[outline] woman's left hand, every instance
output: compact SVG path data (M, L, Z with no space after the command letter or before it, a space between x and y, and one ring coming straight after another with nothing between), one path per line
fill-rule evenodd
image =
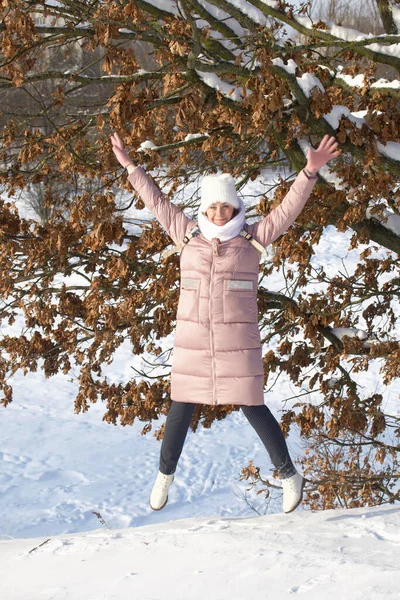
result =
M321 141L316 151L311 148L308 149L306 169L311 173L315 173L329 161L334 158L338 157L341 153L341 151L337 150L338 144L334 136L325 135Z

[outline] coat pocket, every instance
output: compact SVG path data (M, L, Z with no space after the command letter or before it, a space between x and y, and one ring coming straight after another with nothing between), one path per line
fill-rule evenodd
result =
M223 302L224 323L257 322L256 282L253 280L235 279L224 279Z
M197 322L199 321L199 308L200 286L200 279L193 277L181 277L180 295L178 304L177 317L180 320L185 320Z

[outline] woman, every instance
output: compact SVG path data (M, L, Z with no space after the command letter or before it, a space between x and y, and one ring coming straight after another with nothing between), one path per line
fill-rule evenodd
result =
M325 136L316 151L309 149L306 166L298 175L281 204L262 219L250 225L245 222L245 206L237 195L233 178L228 174L204 176L201 187L201 200L197 223L189 218L168 200L141 167L135 166L126 152L119 136L116 132L111 138L114 154L121 165L128 170L130 183L176 244L183 245L180 261L181 285L171 376L171 406L167 417L161 451L159 471L150 498L150 507L160 511L168 502L168 491L173 479L196 403L215 405L228 404L240 405L246 417L261 439L282 481L283 495L283 509L286 514L292 511L301 503L305 480L296 470L291 460L283 434L278 423L264 403L262 354L256 304L260 253L254 246L262 249L269 245L290 227L303 208L317 180L317 171L330 160L338 156L337 143L333 137ZM195 229L201 230L198 235L192 235Z

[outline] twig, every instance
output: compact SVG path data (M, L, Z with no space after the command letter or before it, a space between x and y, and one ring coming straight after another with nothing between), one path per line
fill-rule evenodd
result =
M30 553L34 552L36 550L51 540L51 538L50 538L46 540L37 546L31 549L29 552Z
M92 513L93 514L98 518L102 525L103 525L108 529L110 529L109 525L106 522L100 513L95 511L91 511Z

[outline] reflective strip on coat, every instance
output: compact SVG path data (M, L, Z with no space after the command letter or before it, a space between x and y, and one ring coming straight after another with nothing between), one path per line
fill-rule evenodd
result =
M226 242L210 241L200 234L191 239L183 248L180 259L181 282L171 373L171 398L175 401L206 404L222 404L259 405L264 404L262 353L257 313L257 297L259 266L259 253L245 238L238 236ZM317 180L307 178L301 170L281 204L265 217L250 225L246 223L244 227L263 247L268 246L288 229L302 210ZM136 167L128 179L145 204L176 244L180 244L185 236L198 223L188 217L165 197L151 178L141 167Z

